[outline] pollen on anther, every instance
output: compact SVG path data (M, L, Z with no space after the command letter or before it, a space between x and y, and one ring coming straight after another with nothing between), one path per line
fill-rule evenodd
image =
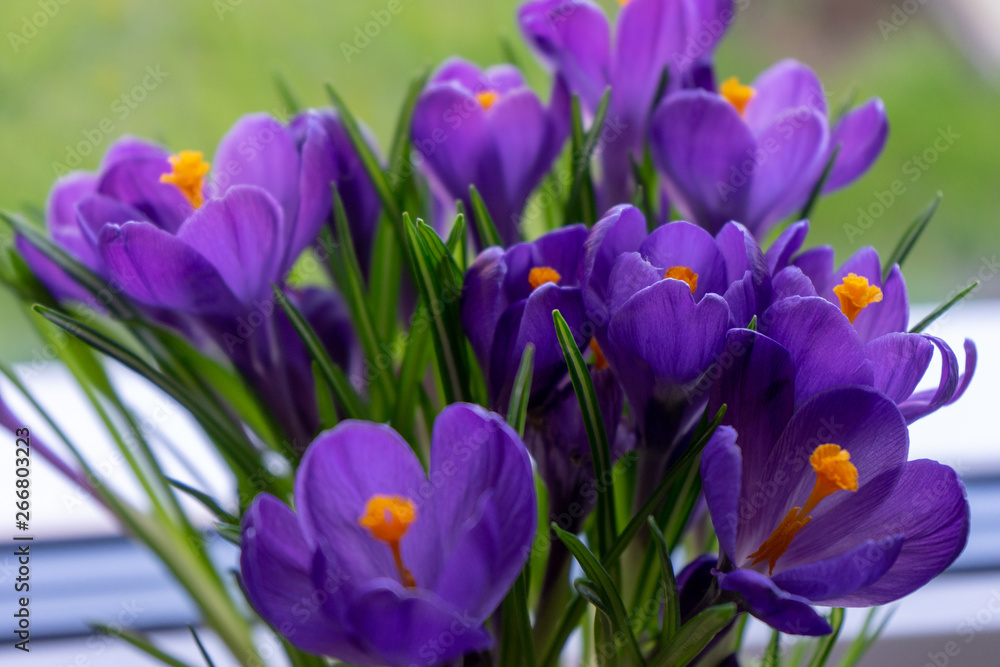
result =
M203 155L200 151L184 150L167 158L173 170L160 176L160 183L170 184L176 187L195 209L199 208L203 203L203 196L202 192L204 179L210 168L210 164L203 159Z
M498 92L494 90L487 90L476 93L475 97L477 101L484 110L488 110L499 100L500 96Z
M841 310L852 324L860 313L871 304L881 302L883 298L882 290L877 286L870 284L867 278L850 272L843 280L841 284L834 287L833 291L839 299Z
M693 271L688 267L684 266L673 266L666 270L664 277L666 279L674 279L682 281L688 284L692 294L697 290L698 278L698 274Z
M736 108L741 116L744 114L746 107L756 94L756 91L750 86L741 84L737 77L730 77L723 82L719 89L719 93Z
M532 290L534 290L547 283L554 283L558 284L562 277L560 273L551 267L545 266L531 268L527 279Z

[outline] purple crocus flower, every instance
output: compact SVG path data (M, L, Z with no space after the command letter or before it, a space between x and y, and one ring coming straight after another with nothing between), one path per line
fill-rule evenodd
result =
M733 79L724 82L718 93L704 90L681 91L668 97L653 115L650 133L653 158L664 176L671 200L686 217L713 232L731 220L740 221L760 239L778 221L804 206L836 148L840 148L823 192L830 192L846 185L861 176L879 156L888 135L888 123L882 102L876 98L843 116L831 130L823 87L812 71L800 63L786 59L762 73L750 88Z
M607 86L611 86L605 146L601 154L604 168L603 198L608 206L631 200L631 158L641 163L650 114L664 94L689 87L713 87L710 63L712 53L735 14L732 0L632 0L624 2L618 19L613 44L607 16L597 4L588 0L533 0L521 6L518 19L522 32L531 46L580 99L585 109L593 114Z
M306 651L362 665L446 665L466 653L488 649L493 641L484 623L495 610L527 561L537 524L537 508L530 460L520 440L500 416L473 405L455 404L444 409L434 423L428 476L406 442L387 426L350 420L319 436L309 448L295 476L295 512L278 499L265 493L256 498L243 517L241 571L246 595L260 615L292 644Z
M563 85L556 83L550 107L546 108L513 65L499 65L483 70L468 62L454 58L445 62L431 78L417 102L412 123L412 138L415 148L421 153L436 188L452 201L461 200L467 212L472 211L469 196L469 185L476 185L505 245L519 241L520 216L529 196L548 172L568 133L568 105Z
M461 306L462 323L486 377L492 407L505 412L515 375L526 345L533 342L535 348L532 399L536 403L551 392L552 388L566 373L566 367L553 324L552 311L559 310L567 322L581 350L588 342L591 334L587 324L576 270L588 232L584 225L572 225L549 233L532 242L519 243L506 250L494 246L483 251L468 270L464 283Z
M810 606L866 607L885 604L915 591L948 567L965 547L969 529L969 509L963 486L953 469L929 460L907 461L908 437L906 422L892 401L874 389L846 385L820 391L793 410L797 374L782 350L754 332L744 332L762 341L751 346L755 363L748 363L734 371L728 382L747 403L733 402L735 429L724 428L725 438L714 438L703 452L701 466L706 500L724 557L715 573L721 590L737 597L747 611L783 633L815 635L830 633L829 623Z
M947 343L931 334L908 334L909 304L904 278L898 264L892 267L884 281L879 255L872 247L862 248L835 270L833 249L827 245L813 248L795 256L808 230L808 223L804 221L795 224L781 234L766 255L772 273L776 300L792 296L821 297L839 309L843 317L837 317L833 308L813 308L818 315L810 320L817 330L843 329L842 344L860 348L873 367L874 375L871 384L893 398L909 423L957 401L964 393L974 375L977 359L976 347L970 339L965 341L965 370L960 374L957 356ZM916 392L916 387L929 369L936 347L942 360L941 376L937 388ZM760 330L766 333L768 324L765 320Z
M648 444L668 452L677 446L706 405L708 395L697 389L698 382L721 353L726 331L733 326L745 326L769 305L771 288L763 255L748 232L737 224L729 224L714 238L704 230L687 222L668 223L645 236L646 222L640 211L628 205L613 208L590 232L580 270L588 319L595 324L595 337L608 362L621 379L640 432Z

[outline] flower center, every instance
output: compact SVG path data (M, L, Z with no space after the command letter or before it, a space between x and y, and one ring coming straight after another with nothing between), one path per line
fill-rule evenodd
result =
M593 356L593 363L594 369L599 371L608 367L608 363L596 339L592 338L589 345Z
M843 279L842 285L835 286L833 290L839 299L842 312L846 315L852 324L863 309L872 304L882 301L883 297L882 291L879 287L870 285L867 278L851 273Z
M408 588L416 588L416 583L411 573L403 564L400 548L400 541L416 518L417 514L414 504L407 498L398 496L374 495L367 502L364 513L358 520L359 524L369 530L373 537L388 544L392 552L401 583Z
M758 550L748 556L754 566L767 560L771 574L778 559L785 553L798 532L808 524L811 519L809 515L821 501L838 490L858 491L858 473L856 468L850 461L849 452L834 444L823 444L816 448L810 458L810 462L817 475L814 487L804 506L791 509L768 538L762 544Z
M721 84L719 91L721 95L737 109L741 116L743 115L747 105L755 95L756 91L750 86L741 84L737 77L730 77Z
M500 97L499 93L493 90L486 90L475 94L475 98L484 110L488 110L498 101Z
M697 290L698 274L692 271L689 267L683 266L675 266L665 270L664 279L674 279L682 281L688 284L692 294Z
M531 269L528 276L528 280L532 290L536 289L542 285L548 283L558 283L561 279L561 275L553 268L546 266L536 267Z
M160 182L171 184L178 188L196 210L203 204L202 190L204 177L210 169L210 163L203 161L203 155L200 151L184 150L168 158L173 171L161 175Z

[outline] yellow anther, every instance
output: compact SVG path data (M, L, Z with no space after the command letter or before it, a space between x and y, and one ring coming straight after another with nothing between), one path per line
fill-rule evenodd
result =
M608 363L596 339L591 338L589 346L593 356L593 361L594 369L599 371L608 367Z
M542 285L548 283L558 283L561 279L561 275L553 268L546 266L532 268L529 273L528 280L532 290L536 289Z
M359 524L369 530L373 537L388 544L392 552L401 583L406 587L412 588L416 586L413 576L403 563L400 547L400 541L416 518L416 508L409 499L398 496L375 495L370 498L366 505L364 514L358 520Z
M493 90L486 90L475 94L475 98L484 110L488 110L498 101L500 97L499 93Z
M683 266L675 266L665 270L664 279L674 279L682 281L688 284L692 294L696 291L698 282L698 274L692 271L689 267Z
M753 97L756 95L756 91L750 86L741 84L737 77L730 77L723 82L719 89L720 94L735 107L742 117L746 107Z
M769 567L769 573L773 573L776 562L787 550L795 537L811 520L810 514L820 502L833 493L840 490L856 492L858 488L858 473L856 467L850 461L849 452L834 444L824 444L816 448L810 458L810 462L817 476L812 492L803 507L795 507L790 510L771 534L761 545L759 549L748 556L754 566L767 560Z
M872 304L882 301L883 297L882 291L878 286L870 285L867 278L851 273L844 278L842 284L835 286L833 290L840 302L840 308L852 324L863 309Z
M210 164L203 160L203 155L200 151L184 150L168 158L173 170L160 176L160 182L173 185L178 188L195 209L199 208L203 203L203 181L210 168Z

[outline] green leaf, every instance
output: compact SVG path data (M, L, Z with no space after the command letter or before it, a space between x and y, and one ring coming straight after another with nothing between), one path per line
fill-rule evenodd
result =
M535 347L533 343L528 343L525 347L513 385L508 411L507 422L523 437L527 414L528 403L530 397Z
M816 651L813 657L809 662L808 667L825 667L831 653L841 632L846 614L843 608L832 609L829 621L833 631L832 633L820 638L817 645Z
M534 649L532 639L527 590L527 572L523 570L503 602L499 660L500 667L534 667L535 663Z
M274 72L272 76L278 96L282 104L285 118L281 119L283 123L286 123L290 117L296 114L303 109L303 107L291 87L286 78L279 72Z
M327 383L318 363L314 360L311 364L311 368L314 384L314 389L318 414L320 419L320 430L327 430L336 426L339 420L329 386Z
M419 387L424 377L429 360L431 348L430 344L430 315L423 300L419 300L405 338L406 345L398 382L399 392L392 419L391 424L411 445L415 445L415 440L411 435Z
M897 264L902 265L934 216L943 198L943 193L938 192L936 196L910 225L891 254L884 263L882 278L883 282L887 279L893 266Z
M494 246L504 247L494 222L480 194L475 186L470 184L469 188L472 218L478 238L483 249L484 248Z
M596 593L609 613L609 619L616 632L624 633L630 650L638 665L646 665L645 660L632 630L624 604L619 593L606 569L582 542L574 535L562 529L553 521L551 528L576 559L593 585Z
M369 295L371 310L376 322L376 329L379 340L390 341L396 331L399 295L402 279L404 261L401 242L394 229L387 219L383 216L377 229L373 254L370 262L368 275Z
M122 640L164 664L174 667L189 667L191 666L159 649L141 635L112 627L107 625L97 624L91 624L91 627L96 631Z
M407 250L416 269L416 278L419 290L430 315L431 330L438 363L437 368L442 381L446 403L469 400L469 374L464 334L461 325L458 307L462 281L462 275L444 244L433 230L418 219L415 224L411 222L408 214L404 213L404 228L407 240Z
M823 171L814 186L806 203L798 215L797 220L808 219L813 211L820 197L841 149L841 145L838 144L832 153L825 166Z
M754 315L746 328L752 331L758 331L758 322L757 317L758 316Z
M370 368L379 368L379 357L384 354L376 329L368 300L363 277L355 250L345 209L337 188L333 185L333 216L337 232L337 240L340 250L341 270L334 269L343 284L339 285L351 312L352 325L360 341ZM396 399L395 388L391 373L379 373L372 383L372 388L378 391L386 406L394 405ZM320 232L321 236L330 232L325 226Z
M412 174L413 169L409 165L410 130L412 125L412 118L416 103L430 75L429 71L425 70L410 82L403 104L397 116L397 121L390 146L388 163L390 171L388 184L396 193L400 190L403 183L407 180L405 174Z
M170 477L165 477L168 483L201 503L204 507L214 514L220 521L235 524L239 524L239 519L221 507L221 505L213 498L207 494L190 486Z
M885 612L879 624L874 630L870 630L871 626L880 610L878 606L869 610L860 632L847 650L839 663L840 667L851 667L858 662L883 632L898 607L894 607Z
M761 667L780 667L780 662L781 649L780 642L781 633L777 630L772 630L771 637L762 659L762 663Z
M605 89L594 115L589 131L584 134L581 104L578 96L574 95L572 99L572 167L566 219L570 220L579 218L591 225L597 220L596 202L590 170L590 162L603 131L610 98L610 87Z
M555 310L552 314L556 332L583 417L591 452L596 480L607 480L606 484L597 485L597 495L596 519L598 530L598 552L603 560L607 556L612 542L617 534L613 477L611 473L610 448L607 434L589 369L582 356L569 326L559 311Z
M939 306L910 330L909 333L921 333L966 296L979 286L980 282L975 281L950 300Z
M736 614L736 606L733 602L705 609L682 626L672 640L658 652L650 662L650 667L670 667L690 664L715 636L720 632L732 621Z
M604 600L598 591L596 585L591 580L584 578L579 578L574 581L574 587L581 596L596 608L600 612L609 617L612 613L606 605Z
M367 419L367 411L345 374L333 361L311 326L277 285L272 286L276 299L317 364L347 417L353 419Z
M199 637L193 625L187 625L208 667L215 667L215 666Z
M377 157L365 138L359 124L349 109L332 86L328 83L325 87L327 94L335 108L354 149L361 160L362 164L378 195L386 214L394 222L399 220L401 215L395 194L390 185Z
M659 560L663 587L663 618L660 636L660 645L666 645L678 631L680 625L681 615L678 589L667 544L653 517L649 517L647 520Z

